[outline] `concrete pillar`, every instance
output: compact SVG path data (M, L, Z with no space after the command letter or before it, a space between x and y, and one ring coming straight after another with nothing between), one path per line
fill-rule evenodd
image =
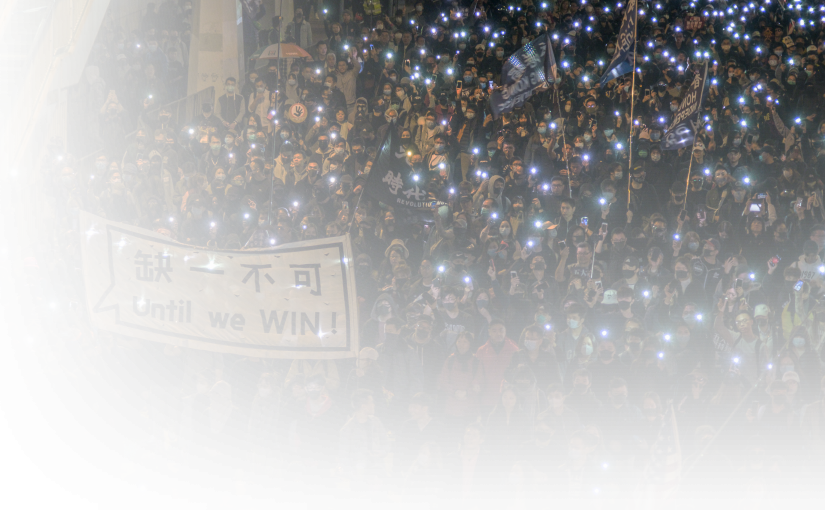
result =
M189 61L188 95L212 86L216 88L216 96L221 95L224 81L228 77L234 77L242 83L245 71L243 52L242 8L240 0L200 0L193 3L193 22Z

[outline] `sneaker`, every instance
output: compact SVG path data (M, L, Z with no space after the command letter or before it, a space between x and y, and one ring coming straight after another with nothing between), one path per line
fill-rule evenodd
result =
M107 485L110 487L116 487L120 485L120 471L115 471L111 473L107 477L100 481L103 485Z

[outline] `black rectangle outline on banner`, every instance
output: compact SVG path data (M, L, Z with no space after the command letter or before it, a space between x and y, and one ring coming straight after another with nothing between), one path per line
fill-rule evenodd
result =
M149 241L187 249L195 249L217 253L225 253L238 254L238 251L218 250L206 250L176 242L172 240L166 241L107 224L110 285L93 308L93 312L97 313L114 309L116 316L115 324L121 326L149 332L161 335L242 349L278 351L341 352L349 351L351 347L351 337L350 308L344 248L342 242L323 244L307 248L279 248L256 251L250 253L266 255L270 254L287 253L319 249L338 249L341 266L345 311L347 319L346 334L346 345L341 347L329 347L250 345L214 339L168 332L149 327L132 324L121 321L119 314L119 304L99 309L100 305L113 289L115 285L113 254L113 240L112 233L116 232Z

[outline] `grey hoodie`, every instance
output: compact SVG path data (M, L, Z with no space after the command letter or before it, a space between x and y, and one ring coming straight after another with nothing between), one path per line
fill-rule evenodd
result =
M49 402L52 410L52 421L55 431L65 430L80 424L80 430L89 430L89 422L86 418L86 408L83 404L83 399L80 395L80 383L75 375L67 370L65 366L61 365L57 375L52 375L48 368L44 368L37 376L37 384Z
M494 200L496 209L501 213L505 213L509 210L510 202L503 194L504 190L499 194L495 194L495 184L499 181L504 182L503 177L496 175L491 177L485 186L481 186L474 196L474 209L479 209L487 198Z

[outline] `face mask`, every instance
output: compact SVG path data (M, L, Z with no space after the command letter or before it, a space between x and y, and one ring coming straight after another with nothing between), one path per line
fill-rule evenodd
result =
M532 340L524 340L524 345L527 350L532 352L537 350L538 348L538 341Z
M261 94L266 90L262 87L257 87L256 90L258 94Z
M429 129L434 129L436 125L437 124L433 121L427 120L426 123L426 127Z
M657 154L653 154L655 155L651 155L651 159L653 162L657 162L661 160L661 155Z
M609 55L613 55L615 52L615 48L607 47L607 52Z
M378 493L384 485L384 480L379 479L377 480L367 480L367 489L372 497L374 498Z
M783 53L784 52L780 49L778 49L774 51L774 54L781 57L781 56Z
M624 279L630 279L634 277L635 275L635 271L633 270L627 270L623 269L622 271L622 275ZM619 304L621 309L625 309L627 308L622 308L622 304L627 302L620 302ZM629 308L629 303L628 306Z
M503 57L504 53L503 51L497 51L496 54L497 57L499 58Z
M546 133L547 129L546 127L538 127L537 129L538 133L543 135Z
M572 329L577 329L579 326L579 321L568 319L567 322L568 326Z
M385 315L389 314L391 310L390 306L386 304L382 304L377 306L376 310L379 315Z
M688 278L688 271L686 270L677 270L675 273L676 278L680 280L684 280Z
M688 244L688 248L690 251L694 251L698 250L699 245L700 244L695 242L691 242L689 243Z
M794 86L792 85L796 85L796 80L794 79L788 79L787 81L789 85Z
M806 69L805 72L808 77L811 77L813 73L813 71L811 70Z
M574 144L576 148L583 148L584 143L578 142Z
M678 105L675 105L671 104L670 107L671 112L674 112L678 109Z
M581 351L584 356L589 356L592 354L593 350L593 346L588 344L586 344L582 346Z
M771 59L770 61L769 59L769 65L772 67L776 67L778 65L778 61L776 60Z
M221 145L219 144L211 144L210 147L212 151L216 153L220 151Z
M707 257L706 258L711 256L713 252L713 250L708 248L704 248L702 252L703 257Z
M588 142L592 140L592 135L586 134L584 135L584 139L587 143Z
M456 303L454 302L446 302L442 304L443 308L448 311L452 311L455 310L456 306Z
M598 353L599 357L600 360L604 361L608 361L612 359L614 354L613 351L609 350L603 350Z
M534 270L541 271L547 270L546 269L546 264L543 262L535 262L534 265Z
M227 94L228 93L234 93L235 89L235 87L231 85L230 85L226 87Z
M466 116L468 120L471 120L475 118L475 113L470 112L469 114L468 112Z
M446 149L446 146L443 144L436 144L434 147L436 151L436 152L441 153Z
M730 45L723 45L722 47L723 51L727 51L726 52L730 50Z
M608 137L612 136L614 132L614 130L612 129L605 129L604 132L605 136Z
M792 339L792 343L795 348L799 348L800 349L805 347L806 341L804 338L800 337L796 337Z
M618 250L622 250L626 245L626 241L620 241L616 242L613 242L612 245L614 248Z

